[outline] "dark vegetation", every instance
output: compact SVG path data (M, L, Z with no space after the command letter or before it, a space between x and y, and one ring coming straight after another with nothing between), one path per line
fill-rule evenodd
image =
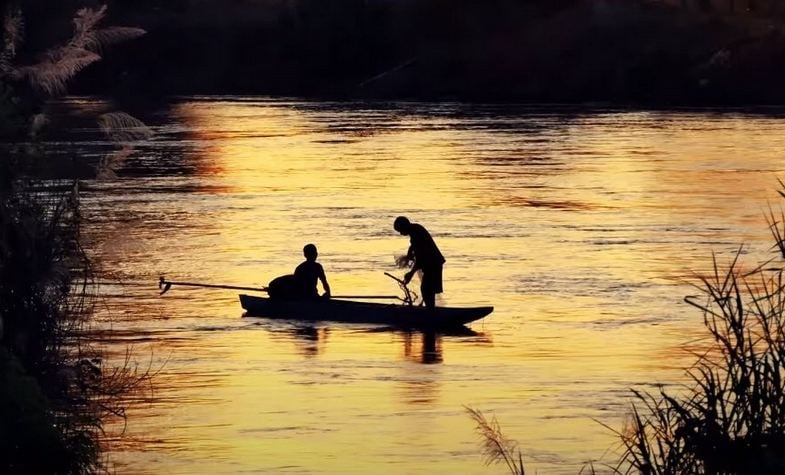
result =
M77 369L61 357L69 328L78 322L78 316L83 310L81 303L72 299L69 291L71 285L70 272L81 266L74 248L77 228L73 221L77 216L67 200L38 200L18 190L16 180L4 179L0 193L0 315L3 326L2 341L0 348L0 410L3 422L0 428L0 448L4 468L13 473L27 471L45 473L77 471L79 467L91 467L97 450L89 434L89 423L80 430L72 430L81 410L74 408L73 419L54 407L56 403L72 396L69 386L76 383L67 373ZM47 457L38 456L42 444L52 448ZM6 167L2 177L14 176ZM93 366L88 358L85 368Z
M621 463L646 474L675 473L739 473L780 474L785 472L785 264L785 213L770 212L768 220L780 258L765 262L752 269L745 269L740 260L741 250L727 268L723 269L714 260L714 274L703 278L696 287L703 295L684 299L700 310L709 338L688 373L691 382L682 393L675 395L663 390L656 394L633 391L637 400L628 425L619 435L626 449ZM785 198L785 189L779 192Z
M762 2L606 0L311 0L252 1L228 0L114 0L111 4L116 23L139 25L150 32L142 39L122 46L123 52L93 66L79 79L78 92L106 92L138 98L177 94L261 94L356 99L361 98L448 99L491 101L572 102L600 101L657 105L785 103L785 31L782 19L783 10L776 1Z
M68 33L33 55L39 36L29 22L26 2L13 2L4 5L0 54L0 180L0 473L92 473L106 468L100 455L106 417L124 415L124 403L147 379L147 372L137 372L128 359L119 368L106 364L101 349L92 344L90 322L95 295L90 262L82 248L78 182L52 172L49 160L35 144L46 124L44 101L64 91L66 82L86 66L102 58L99 53L109 44L144 33L136 28L100 28L105 11L100 8L75 11L60 18ZM97 119L106 133L124 146L96 165L97 174L110 177L129 141L139 135L139 123L125 113L106 113Z
M103 467L100 451L105 417L124 415L124 402L146 379L146 374L138 372L128 364L122 367L106 366L101 350L91 345L89 320L95 293L90 281L90 265L80 246L80 217L76 187L69 193L36 193L30 191L30 181L7 168L8 162L3 161L3 182L0 188L0 364L0 470L4 473L85 473L97 471Z
M701 295L685 297L685 301L700 311L706 334L695 354L696 360L687 372L689 382L682 386L653 393L633 389L634 402L625 426L620 430L611 429L622 443L622 454L618 463L608 466L612 473L669 474L785 474L785 212L770 211L767 219L779 257L747 269L741 262L741 248L726 269L714 260L714 273L701 278L695 286ZM468 409L482 438L486 463L504 463L512 474L524 474L523 456L516 443L503 435L495 419L488 420L478 410ZM589 465L583 472L594 473L594 467ZM781 196L785 197L785 186L782 182Z

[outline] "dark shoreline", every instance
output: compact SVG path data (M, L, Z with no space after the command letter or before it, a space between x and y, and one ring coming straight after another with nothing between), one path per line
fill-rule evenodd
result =
M498 108L497 113L523 114L528 113L560 111L579 114L636 112L665 113L701 113L736 114L777 117L785 117L785 104L725 104L669 103L596 102L533 102L464 100L453 98L440 99L382 98L358 98L314 95L308 96L258 94L232 94L228 93L210 94L177 95L153 97L105 94L74 95L68 97L82 97L101 100L154 122L153 118L149 117L150 113L175 105L194 101L259 102L269 102L273 104L285 102L339 105L345 107L399 108L409 106L455 106L465 113L473 109Z
M106 94L128 100L155 100L172 95L262 95L345 101L368 100L455 101L481 103L598 103L638 107L785 105L785 21L780 18L687 11L641 0L578 0L514 2L510 0L466 1L455 7L442 0L388 2L337 0L328 9L313 1L299 0L290 8L275 3L253 6L229 2L222 17L211 18L208 7L183 7L183 11L157 9L120 2L110 20L116 24L140 26L149 32L144 38L114 47L103 61L87 68L70 90L79 94Z

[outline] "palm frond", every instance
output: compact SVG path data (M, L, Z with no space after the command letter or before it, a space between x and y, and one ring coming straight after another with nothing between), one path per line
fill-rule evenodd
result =
M91 64L101 59L99 55L84 49L68 47L64 47L48 53L42 61L34 65L17 68L14 75L19 78L27 77L34 88L49 95L55 95L64 91L66 83L80 71Z
M102 159L97 168L96 178L100 180L112 180L117 178L116 170L120 168L125 161L132 153L134 149L129 145L124 145L121 149L109 154Z
M78 10L73 20L74 26L74 34L69 45L79 48L90 49L98 44L95 34L97 24L105 17L107 6L104 5L97 9L85 8Z
M101 129L110 140L122 144L122 148L104 157L99 164L97 174L97 179L113 179L117 178L116 172L131 154L134 149L132 143L137 141L149 139L152 135L152 131L144 122L124 112L113 112L100 115L97 121Z
M74 33L68 42L61 46L51 48L44 53L38 63L14 68L11 62L16 46L21 41L22 21L21 13L7 15L4 23L5 33L5 43L3 52L0 56L0 73L8 74L15 79L27 78L34 88L48 95L56 95L64 92L67 81L87 66L101 59L99 53L105 46L138 37L146 33L144 29L127 27L110 27L98 29L98 25L105 16L107 8L105 5L97 9L85 8L79 10L74 18Z
M116 142L130 142L149 139L152 135L152 131L145 123L129 114L122 112L113 112L100 115L97 120L100 128L110 139Z
M93 47L99 50L110 45L137 38L146 34L146 30L142 29L143 28L115 26L116 27L108 27L97 30L94 35L95 43Z

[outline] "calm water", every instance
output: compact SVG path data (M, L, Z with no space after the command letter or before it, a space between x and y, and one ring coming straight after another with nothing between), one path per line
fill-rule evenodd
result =
M763 213L776 198L777 177L785 167L785 114L699 111L637 112L597 109L509 107L411 103L341 104L230 97L187 99L146 118L157 134L130 159L117 181L100 183L84 194L85 213L104 278L125 284L104 286L99 325L113 329L113 348L121 356L129 343L140 366L161 370L154 380L155 402L131 407L124 436L110 451L118 473L504 473L503 466L485 467L466 405L496 416L508 436L519 441L531 472L576 474L587 460L614 462L615 438L598 421L620 429L629 404L629 388L678 383L691 359L681 345L700 337L700 315L682 303L694 274L709 270L713 251L723 263L742 242L752 251L749 262L768 255L770 242ZM304 243L316 243L334 293L396 293L398 287L382 273L395 271L393 256L406 251L408 240L392 231L392 220L401 213L428 227L447 258L443 305L495 305L495 312L465 335L409 334L371 326L324 323L313 325L244 318L234 291L174 289L159 298L156 278L259 286L297 266ZM75 99L67 105L81 112L103 107L98 101ZM83 139L84 155L103 153L107 145Z

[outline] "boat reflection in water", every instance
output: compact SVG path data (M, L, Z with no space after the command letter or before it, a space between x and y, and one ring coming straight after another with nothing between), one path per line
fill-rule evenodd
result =
M442 363L443 359L441 335L431 331L424 331L421 333L415 334L407 331L404 335L404 355L406 359L424 364L435 364ZM417 339L421 339L421 351L417 352L415 349Z
M471 340L471 344L489 345L493 342L487 334L474 331L466 326L437 331L431 330L417 330L386 326L370 328L359 325L330 322L323 325L315 325L296 321L253 317L255 324L274 334L289 335L301 355L307 358L314 358L326 353L328 339L334 334L346 338L354 334L359 338L363 334L373 334L388 333L394 336L393 343L402 342L402 360L428 365L444 363L443 341L445 337L454 342Z
M293 340L301 354L307 358L314 358L323 352L330 332L329 327L319 328L312 325L304 324L297 324L291 330L291 334L295 337Z
M443 342L446 336L448 341L463 342L469 341L474 345L488 345L492 343L490 336L464 326L436 331L428 329L420 330L404 330L394 327L383 327L372 331L377 332L391 331L402 336L403 348L403 359L422 364L438 364L444 362Z

